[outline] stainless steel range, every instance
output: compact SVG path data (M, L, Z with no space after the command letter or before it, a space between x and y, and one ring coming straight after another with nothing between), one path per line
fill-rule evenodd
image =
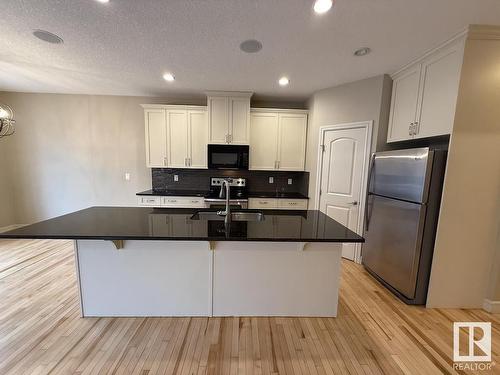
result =
M230 182L229 181L230 189L230 204L232 207L245 209L248 208L248 198L245 178L229 178ZM226 199L224 190L221 191L222 182L228 177L211 177L210 192L205 198L205 202L209 204L210 208L217 208L222 209L225 207Z

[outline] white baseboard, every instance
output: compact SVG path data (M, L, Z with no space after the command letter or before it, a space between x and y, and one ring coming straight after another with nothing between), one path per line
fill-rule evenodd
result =
M1 232L5 232L27 225L25 224L15 224L13 225L6 226L4 227L0 227L0 234Z
M500 301L495 301L487 299L484 299L483 304L483 309L487 311L488 312L496 314L496 313L500 313Z

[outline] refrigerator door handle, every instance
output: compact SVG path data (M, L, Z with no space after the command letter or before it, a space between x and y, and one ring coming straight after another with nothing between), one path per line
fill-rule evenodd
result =
M365 230L368 231L369 227L369 213L368 209L369 205L369 199L371 194L370 191L370 187L372 178L375 159L375 153L373 153L370 160L369 167L368 175L367 188L366 200L364 209L365 225Z

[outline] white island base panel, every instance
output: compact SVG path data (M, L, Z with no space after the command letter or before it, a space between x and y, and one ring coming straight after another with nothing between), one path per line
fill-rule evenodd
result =
M82 316L88 317L161 316L310 316L333 317L337 315L338 293L340 277L341 243L254 242L158 241L136 240L124 241L122 249L117 249L112 242L99 240L77 240L76 245L76 256L81 300Z

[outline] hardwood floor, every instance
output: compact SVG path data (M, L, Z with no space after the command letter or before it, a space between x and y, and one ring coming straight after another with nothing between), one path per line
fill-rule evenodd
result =
M19 241L3 240L0 244L0 374L262 374L431 374L470 373L452 368L452 321L492 321L493 362L499 361L500 317L480 310L434 309L407 306L401 303L369 276L362 267L347 261L343 262L343 269L338 318L80 318L74 263L73 244L68 241ZM493 365L492 370L477 373L500 373L500 365Z

